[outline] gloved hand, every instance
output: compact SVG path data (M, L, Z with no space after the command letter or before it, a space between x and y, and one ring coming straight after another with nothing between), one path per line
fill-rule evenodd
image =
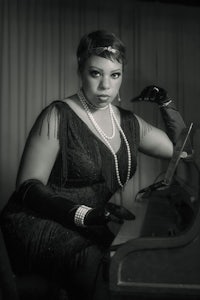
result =
M101 207L96 207L98 208L93 208L86 213L84 220L84 225L88 226L95 225L105 225L109 220L110 222L110 213L108 211Z
M46 186L40 181L36 179L29 179L22 183L19 188L15 192L13 196L16 200L32 210L48 218L60 223L65 226L72 225L81 226L100 225L104 225L115 218L118 223L122 220L117 217L117 211L120 209L115 209L115 217L114 214L114 210L110 210L106 208L101 206L94 208L89 207L84 205L80 205L76 204L72 201L53 192L50 187Z
M117 205L113 203L107 203L105 207L105 209L101 207L99 208L94 208L88 211L84 219L84 225L88 226L95 225L105 225L107 222L112 221L116 223L123 223L124 220L134 220L135 218L134 214L127 209L121 206Z
M112 216L119 218L117 219L128 220L133 220L135 219L135 215L130 211L124 207L119 205L113 204L115 203L108 202L106 205L106 209L110 214L110 218L112 218Z
M170 97L168 95L166 90L160 87L153 85L149 86L147 86L147 87L143 89L139 96L136 97L131 100L134 101L145 101L152 102L156 103L161 106L171 101Z

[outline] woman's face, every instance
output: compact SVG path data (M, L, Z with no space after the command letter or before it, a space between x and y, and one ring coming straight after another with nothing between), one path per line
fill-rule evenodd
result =
M97 107L101 108L112 102L114 100L118 93L121 85L123 72L122 69L122 64L117 61L112 61L108 59L94 55L90 56L85 64L84 69L81 73L82 87L87 100Z

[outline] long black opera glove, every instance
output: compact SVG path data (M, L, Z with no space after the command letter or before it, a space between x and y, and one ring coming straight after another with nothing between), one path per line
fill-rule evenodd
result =
M78 205L68 199L59 195L52 191L49 187L44 185L41 181L34 179L29 179L20 185L19 189L16 191L16 195L17 199L23 203L23 204L43 217L53 220L65 226L70 225L76 225L81 227L95 225L104 225L109 221L110 213L102 208L90 208L90 207L85 210L82 205ZM78 216L75 216L78 211ZM83 218L80 220L81 216Z
M178 111L172 100L169 96L166 90L160 87L153 85L144 88L140 94L140 95L132 99L131 101L144 101L151 102L155 103L159 105L161 114L166 128L166 132L173 144L175 145L181 132L186 126L184 121L182 117ZM188 153L192 151L191 148L190 143L188 143L185 148L185 149Z

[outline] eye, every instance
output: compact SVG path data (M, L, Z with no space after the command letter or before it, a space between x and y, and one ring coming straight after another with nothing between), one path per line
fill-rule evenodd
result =
M93 78L97 78L97 77L101 76L100 72L96 70L92 70L91 69L90 74Z
M119 72L115 72L117 73L114 73L111 75L113 79L116 79L120 77L121 75L121 73Z

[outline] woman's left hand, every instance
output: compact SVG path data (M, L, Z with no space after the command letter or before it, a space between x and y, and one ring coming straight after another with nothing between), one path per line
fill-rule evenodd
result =
M135 97L132 101L145 101L157 103L158 105L162 105L170 101L171 100L166 90L160 87L153 85L149 86L148 86L143 89L139 96Z

